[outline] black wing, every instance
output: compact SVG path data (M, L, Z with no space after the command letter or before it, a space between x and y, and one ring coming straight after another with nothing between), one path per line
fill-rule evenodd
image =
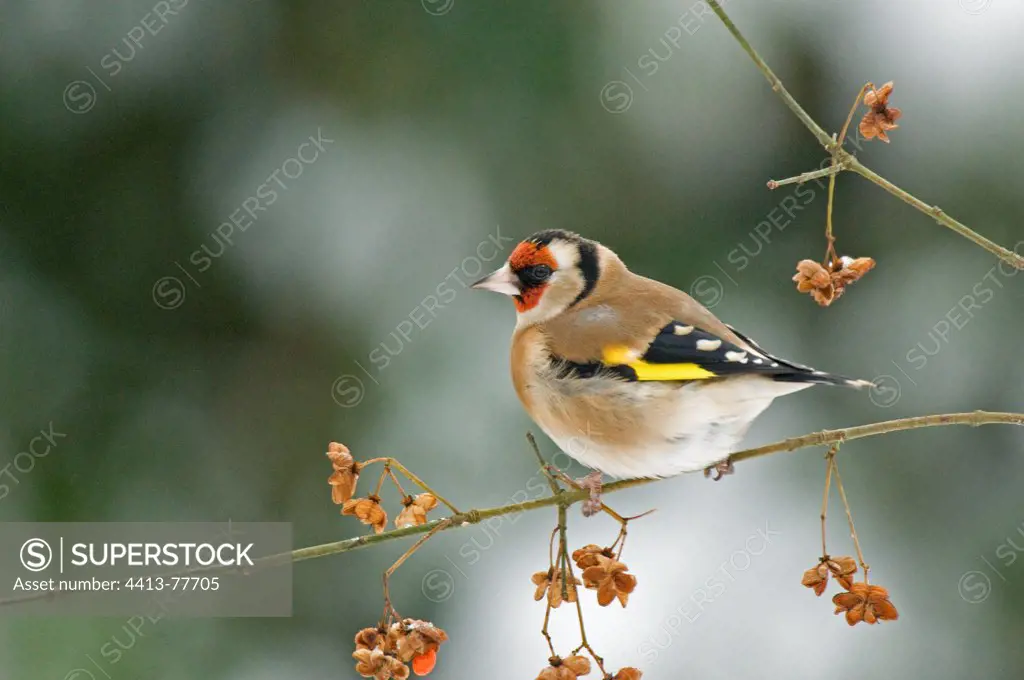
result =
M812 368L781 359L766 352L745 336L732 329L751 349L746 349L699 328L680 322L672 322L660 330L641 357L637 357L622 347L606 347L602 362L580 364L553 358L560 375L587 378L599 375L612 376L631 381L681 381L706 380L744 374L762 375L781 382L817 383L861 387L868 386L872 383L825 373Z

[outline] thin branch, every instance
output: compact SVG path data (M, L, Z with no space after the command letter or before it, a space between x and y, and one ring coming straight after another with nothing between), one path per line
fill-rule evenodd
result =
M563 601L568 601L569 597L568 566L566 557L567 553L567 506L563 505L558 505L558 514L559 550L558 564L560 568L561 594Z
M1024 269L1024 257L991 241L948 215L936 206L931 206L893 184L865 166L838 145L807 113L786 89L781 81L746 39L725 12L717 0L708 0L708 4L739 44L747 53L781 99L826 150L835 157L838 164L862 176L932 218L940 224L963 236L1018 269Z
M458 513L446 518L377 534L371 534L303 548L258 559L248 571L290 562L298 562L352 551L416 535L478 524L487 519L554 506L567 507L591 497L588 490L572 490L519 503ZM895 432L930 427L957 425L979 426L993 424L1006 424L1024 426L1024 413L976 411L970 412L921 416L885 421L835 430L825 430L734 453L729 457L734 463L782 452L789 452L813 446L822 446ZM603 493L611 493L660 481L659 479L644 478L617 481L603 486ZM207 567L170 573L164 576L177 576L194 573L241 573L238 568ZM1 600L0 606L50 597L49 593L35 593Z
M806 182L828 176L834 175L845 169L844 165L833 164L828 167L819 170L806 172L796 176L787 178L780 180L768 180L767 185L768 189L773 190L785 185L794 184L802 184Z
M370 496L372 498L376 498L379 500L380 491L386 478L390 471L390 466L386 463L378 481L376 487L374 491Z
M823 496L822 506L820 515L821 525L822 557L825 558L829 556L826 544L826 526L828 502L833 468L833 461L835 453L835 447L833 446L826 455L827 465L826 477Z
M843 146L849 126L852 121L854 114L861 104L862 97L869 88L873 91L875 90L873 83L867 82L859 91L849 112L846 120L842 128L835 146L837 149Z
M535 438L532 433L528 431L526 435L528 441L536 458L539 462L540 468L546 478L553 495L557 495L562 493L562 489L558 486L557 481L561 481L568 486L577 490L581 490L585 488L560 470L549 464L544 460ZM625 524L627 520L614 510L602 503L602 510L608 514L621 524Z
M751 58L768 81L772 88L796 116L818 140L823 147L829 148L834 140L814 121L786 89L781 81L741 33L722 8L717 0L708 0L709 5L736 40Z
M591 499L594 497L594 489L588 486L584 486L560 470L550 465L546 465L545 468L549 474L554 474L556 477L570 488L577 490L587 490ZM601 505L601 510L623 525L629 520L614 510L602 502Z
M388 473L390 478L397 488L400 494L404 498L408 498L409 496L392 470L388 467Z
M541 632L547 643L548 644L551 657L555 657L557 655L553 646L553 642L548 630L552 608L547 602L544 620Z
M981 235L947 214L937 206L930 205L892 183L868 168L847 152L843 151L841 155L844 159L849 170L858 174L879 186L894 196L933 218L937 222L959 234L1018 269L1024 269L1024 256L1001 246Z
M628 524L626 523L621 525L619 533L614 542L609 546L609 550L615 550L618 545L618 549L615 555L615 560L621 561L621 557L624 547L628 532Z
M545 597L545 614L541 632L543 636L546 640L552 657L557 656L553 646L553 642L548 630L552 608L550 597ZM556 537L559 533L560 527L556 526L549 539L549 571L550 579L553 580L556 567L553 552L553 545ZM528 439L533 443L532 435L528 433ZM549 582L548 586L549 588L553 585Z
M827 208L826 217L826 234L827 248L823 264L829 271L833 270L839 258L835 250L835 238L833 233L832 218L836 178L836 174L829 175ZM832 166L838 168L839 166L833 156Z
M542 456L535 438L531 432L527 430L526 437L538 461L541 472L543 473L553 494L557 496L561 491L554 477L548 469L548 465Z
M827 250L822 264L830 271L835 267L839 257L835 249L835 239L832 220L833 216L834 197L836 181L836 174L845 167L839 160L838 153L832 153L831 168L835 171L829 175L827 208L826 215L826 232ZM864 93L869 87L874 90L873 84L869 82L862 87L857 95L840 132L830 148L834 151L842 149L849 126L858 107Z
M549 568L553 570L555 565L554 556L554 541L557 534L558 536L560 527L556 526L552 531L551 535L549 539Z
M833 456L832 461L832 465L836 478L837 487L844 506L851 534L860 565L863 571L865 582L867 582L868 574L870 568L864 559L859 540L854 524L851 510L845 492L839 471L837 462Z
M575 601L579 625L581 639L581 643L572 654L575 654L585 648L594 659L600 670L602 677L608 677L609 675L604 667L604 660L601 656L597 654L588 641L585 629L581 598L577 592L576 603ZM575 583L575 577L570 557L568 553L567 546L563 545L563 559L568 568L568 574L570 579Z
M939 426L1005 424L1024 426L1024 414L997 412L976 411L972 412L920 416L886 421L836 430L825 430L738 452L729 457L734 463L781 452L789 452L813 446L822 446L900 431ZM398 529L295 550L289 555L296 562L359 549L369 546L430 531L443 520L435 520L426 524ZM568 506L589 498L589 490L577 491L564 491L558 496L551 496L487 509L473 510L453 516L447 529L475 524L491 518L558 505ZM659 480L643 478L617 481L603 486L603 493L611 493L651 483ZM262 559L283 558L286 554Z
M360 463L362 468L374 463L380 462L384 462L386 469L395 468L399 470L405 477L425 491L431 494L450 509L454 513L458 514L459 510L451 503L425 483L416 475L409 470L399 460L389 457L378 457Z
M382 576L384 597L384 618L382 618L381 625L384 626L389 612L397 619L401 619L401 617L392 605L390 595L390 578L396 570L424 544L437 533L447 527L451 519L445 519L440 522L425 535L418 540L404 553L384 572Z

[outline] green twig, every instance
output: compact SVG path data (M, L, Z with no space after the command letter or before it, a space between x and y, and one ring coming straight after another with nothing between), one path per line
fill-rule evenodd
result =
M738 452L729 457L734 463L781 452L789 452L813 446L822 446L900 431L939 426L1005 424L1024 426L1024 414L997 412L976 411L969 412L912 417L835 430L825 430ZM428 532L444 520L435 520L426 524L397 529L379 534L371 534L301 549L262 559L267 560L290 558L295 562L346 552L397 539ZM589 490L573 490L552 496L491 508L470 511L452 516L446 530L478 523L487 519L557 505L569 506L590 497ZM603 493L611 493L651 483L659 480L645 478L616 481L603 486Z
M802 184L809 181L837 174L846 168L842 165L834 164L819 170L806 172L799 175L779 180L769 180L767 183L768 188L773 190L785 185L794 184Z
M450 517L377 534L370 534L303 548L254 560L256 569L289 562L298 562L352 551L379 544L435 531L445 531L477 524L487 519L554 506L568 507L591 497L589 490L570 490L551 496L490 508L457 513ZM975 411L969 412L921 416L892 420L835 430L825 430L734 453L728 458L735 463L781 452L789 452L813 446L823 446L900 431L939 426L1005 424L1024 426L1024 413ZM611 493L660 481L659 479L642 478L617 481L603 486L603 493ZM211 573L239 572L238 568L201 568L172 573L164 576L179 576L196 572ZM0 606L50 597L48 593L26 595L0 600Z

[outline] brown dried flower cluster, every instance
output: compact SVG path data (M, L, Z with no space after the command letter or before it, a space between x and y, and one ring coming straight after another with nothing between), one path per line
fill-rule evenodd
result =
M832 558L825 556L820 559L819 564L806 571L802 579L802 585L813 589L814 593L819 596L823 593L827 586L830 573L845 589L850 589L853 583L852 577L857 571L856 560L850 556L844 556Z
M608 606L613 600L617 599L624 608L627 604L629 596L636 587L637 581L635 576L625 573L629 569L623 562L611 561L606 564L590 567L583 572L584 587L597 590L598 602L600 606Z
M343 503L341 514L355 516L363 523L372 526L376 534L383 532L387 522L387 515L380 503L380 498L374 495L363 498L352 498Z
M640 680L642 676L642 672L634 667L624 667L617 672L612 678L612 680Z
M572 553L572 558L577 567L583 570L593 566L597 566L603 561L614 559L614 552L609 548L604 548L594 544L588 544L582 548L578 549Z
M396 652L399 659L405 662L412 662L414 672L418 675L425 675L432 670L436 661L437 651L441 644L448 640L447 634L441 629L426 621L407 618L393 624L388 630L388 642Z
M797 265L797 274L791 278L797 285L797 290L802 293L809 293L820 306L828 306L841 296L847 286L857 281L875 266L875 262L871 257L855 258L843 256L826 267L813 260L802 260Z
M398 528L425 524L427 521L427 513L438 505L438 501L436 497L429 493L424 493L414 496L407 496L403 501L404 507L395 520L395 526Z
M406 680L410 674L410 668L393 656L380 649L370 649L362 648L355 651L352 656L356 661L355 670L360 676L377 680Z
M582 569L583 584L586 588L596 590L599 606L607 606L617 598L624 608L627 604L629 596L638 584L635 575L625 573L629 570L625 563L618 561L610 549L591 544L575 551L572 556L578 567Z
M382 639L386 637L387 631L385 628L366 628L361 630L356 634L355 639L356 649L374 649L381 645Z
M334 470L328 480L332 488L332 499L335 504L341 504L349 500L354 494L359 475L360 467L354 460L346 446L337 442L331 442L328 447L327 455L330 460Z
M879 586L853 582L853 576L858 570L856 561L852 556L830 557L826 555L820 559L818 564L804 572L801 585L812 589L816 595L820 596L826 588L830 574L846 591L834 596L832 601L836 607L835 614L846 612L846 620L851 626L863 621L873 624L881 620L897 620L898 612L890 600L887 590Z
M378 680L405 680L410 675L410 663L415 674L421 676L429 674L435 666L439 646L449 638L446 633L429 622L409 618L394 622L389 628L365 628L355 635L356 651L352 654L356 661L356 670L361 676Z
M853 583L847 592L841 593L833 597L833 602L836 606L835 614L845 613L847 623L851 626L863 621L869 624L874 624L881 620L898 620L898 613L895 607L889 599L888 591L884 587L863 583Z
M891 81L877 89L873 88L865 94L863 102L869 109L860 122L859 127L860 132L864 139L869 140L876 137L885 143L889 143L887 132L898 127L895 121L902 115L901 109L889 107L888 101L895 84Z
M577 655L562 658L555 656L549 660L549 666L543 669L538 675L536 680L575 680L580 676L589 674L591 670L590 660L585 657Z
M342 505L341 514L355 516L363 523L372 526L376 533L383 533L389 517L381 505L380 493L383 484L390 479L403 497L403 507L395 519L395 527L400 528L427 524L427 513L445 501L408 472L398 461L390 458L380 457L361 462L355 461L347 447L337 442L330 442L327 453L334 471L328 479L332 492L332 502ZM373 493L363 498L354 497L359 476L366 466L378 462L384 462L384 469ZM401 485L395 473L396 468L427 491L416 495L408 495Z
M578 578L572 577L566 588L567 596L563 598L563 575L561 570L551 566L548 570L535 573L531 578L536 587L534 599L538 601L547 593L548 605L552 608L557 608L565 601L572 603L577 601L577 586L582 585Z

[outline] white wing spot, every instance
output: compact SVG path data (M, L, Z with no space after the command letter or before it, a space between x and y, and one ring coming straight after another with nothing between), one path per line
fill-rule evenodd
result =
M744 364L748 363L749 360L746 352L740 351L728 351L725 353L725 357L728 362L734 362Z
M702 339L697 341L696 346L697 349L703 351L714 351L720 348L722 344L722 341L717 339L713 340Z
M694 326L684 326L676 324L673 329L674 334L682 336L690 334L694 330Z
M763 363L763 359L759 358L754 358L753 361L756 364L761 364Z

